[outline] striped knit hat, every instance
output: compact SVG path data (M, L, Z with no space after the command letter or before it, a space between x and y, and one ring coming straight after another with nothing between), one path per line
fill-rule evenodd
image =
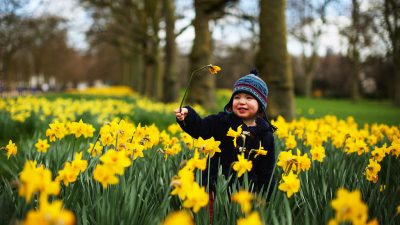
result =
M258 101L260 106L263 111L267 109L267 104L268 88L266 84L258 75L256 70L252 70L251 73L238 79L235 83L233 89L231 98L227 105L225 106L224 110L227 112L231 111L232 107L233 99L234 95L238 93L247 93L252 95Z

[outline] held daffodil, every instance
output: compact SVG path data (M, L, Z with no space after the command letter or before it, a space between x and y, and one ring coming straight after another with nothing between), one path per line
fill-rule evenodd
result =
M211 65L209 67L209 72L212 74L216 74L222 69L218 66L217 66L213 65L215 66Z
M187 95L188 90L190 86L191 81L194 75L195 74L200 71L206 68L208 68L210 73L212 74L216 74L222 69L218 66L214 66L216 65L208 64L210 65L206 65L197 69L192 72L188 81L187 85L185 89L184 95L181 101L179 108L180 110L182 107L182 105Z

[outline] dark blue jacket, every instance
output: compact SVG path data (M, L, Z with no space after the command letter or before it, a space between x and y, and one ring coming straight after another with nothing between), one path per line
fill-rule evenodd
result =
M217 153L211 158L210 167L210 179L211 189L214 189L218 172L218 162L222 167L222 172L227 179L232 173L234 178L237 174L232 168L232 163L238 160L237 156L240 154L238 149L243 143L242 138L237 137L237 147L235 148L233 144L233 138L226 135L230 127L235 130L242 124L243 131L249 131L251 135L246 137L245 146L247 150L244 157L248 158L249 149L258 149L261 141L261 144L268 152L266 156L260 155L254 159L255 153L251 153L250 158L253 163L252 169L249 173L249 179L259 191L263 185L266 190L270 181L275 163L275 149L273 132L270 125L263 118L256 118L256 126L252 126L248 127L242 120L233 113L225 112L221 112L215 115L208 116L202 119L191 107L186 106L189 112L183 121L177 121L183 130L196 139L200 137L206 139L214 137L216 141L221 141L220 148L222 153ZM203 181L207 181L207 170L203 172ZM270 191L273 190L274 180L272 180Z

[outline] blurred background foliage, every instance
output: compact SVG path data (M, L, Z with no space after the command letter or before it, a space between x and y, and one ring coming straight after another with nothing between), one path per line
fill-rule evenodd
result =
M310 1L301 0L275 1L253 1L197 0L193 1L173 0L156 1L132 0L91 0L57 1L59 8L71 4L83 10L89 27L85 34L86 47L80 48L70 42L71 18L65 17L63 13L44 13L42 5L51 4L44 0L3 0L0 5L0 89L2 96L34 91L59 91L74 87L83 87L101 84L129 86L139 94L158 101L173 102L178 100L180 91L186 84L190 72L202 65L213 63L222 67L220 74L214 77L200 75L195 77L189 90L188 102L202 105L208 109L216 110L215 90L219 88L231 88L235 80L255 67L259 69L260 75L268 83L270 90L270 117L282 115L289 120L297 115L294 96L345 99L357 102L363 99L381 99L400 106L399 67L400 51L399 18L398 14L399 2L394 0L364 1L357 0L347 1L330 0ZM296 42L296 52L288 54L287 47ZM233 37L237 39L233 45L228 42ZM192 35L185 43L183 37ZM326 45L336 41L339 45ZM298 108L304 102L297 102Z

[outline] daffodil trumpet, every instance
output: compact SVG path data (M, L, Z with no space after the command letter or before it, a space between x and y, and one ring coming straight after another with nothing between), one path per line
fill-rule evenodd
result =
M190 77L185 90L184 95L182 99L179 108L181 113L182 109L182 106L185 99L187 95L187 91L188 91L191 81L194 75L195 74L200 71L206 68L208 68L210 73L213 74L219 73L218 72L222 69L218 66L214 66L211 64L207 65L206 65L195 70L191 73Z

